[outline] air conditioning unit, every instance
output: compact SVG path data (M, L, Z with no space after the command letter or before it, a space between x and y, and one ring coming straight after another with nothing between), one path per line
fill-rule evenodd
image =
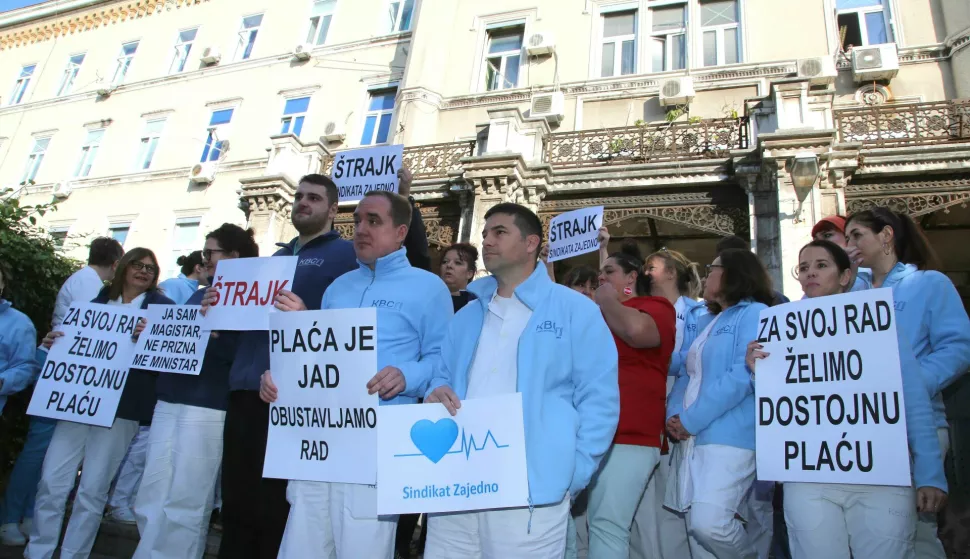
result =
M555 43L554 36L548 32L536 32L529 39L527 47L527 54L530 56L535 56L551 54L555 53Z
M101 88L97 90L97 95L100 97L106 97L110 96L113 92L115 88Z
M690 103L693 99L695 95L692 77L676 77L664 80L661 82L659 99L661 104L665 106L676 105L682 105Z
M208 47L203 50L201 61L205 64L216 64L220 62L221 58L221 54L218 48L214 47Z
M555 92L534 94L531 99L530 117L543 117L549 122L559 123L565 118L564 107L564 94L560 90Z
M865 82L877 80L889 80L896 76L899 70L899 65L897 47L895 43L891 43L862 47L852 48L852 65L853 81L858 82Z
M293 55L296 59L301 60L309 60L313 49L313 45L309 43L304 43L296 46L293 50Z
M194 184L209 184L214 180L217 162L213 161L198 163L193 166L190 171L189 180Z
M834 83L838 73L834 58L825 56L827 57L820 57L801 59L797 61L797 74L799 78L804 78L809 79L811 85L822 85Z
M328 142L334 142L343 141L346 136L345 126L335 121L328 121L324 128L324 132L322 139Z
M55 184L52 194L54 198L61 200L65 199L69 197L73 189L72 184L68 182L60 182Z

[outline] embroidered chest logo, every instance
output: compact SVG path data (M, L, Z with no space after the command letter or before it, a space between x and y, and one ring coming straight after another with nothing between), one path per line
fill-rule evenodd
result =
M385 299L373 299L371 305L372 307L379 308L386 308L398 310L403 310L403 303L396 301Z
M896 300L895 302L894 300L894 305L895 311L904 311L906 305L906 301L904 301Z
M716 336L724 334L733 334L735 331L735 326L731 325L729 326L724 326L714 331L712 335Z
M539 324L536 329L536 334L549 333L554 334L557 339L561 339L563 332L563 328L557 325L555 322L547 320Z
M325 262L323 258L307 258L298 260L298 267L309 266L313 266L318 267L322 266Z

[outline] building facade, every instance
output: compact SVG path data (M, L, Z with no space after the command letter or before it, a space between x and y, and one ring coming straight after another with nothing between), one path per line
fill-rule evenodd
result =
M484 211L505 199L530 205L546 223L557 213L589 205L603 205L614 239L636 238L647 252L668 246L699 262L710 262L717 239L733 233L750 239L781 290L796 297L800 291L793 274L797 253L818 218L884 203L920 220L964 296L970 295L970 258L959 241L970 240L970 7L965 0L422 0L62 0L0 14L0 187L26 204L59 201L57 211L44 217L44 226L76 256L92 236L110 234L129 247L146 246L157 252L170 276L177 255L200 248L205 232L226 221L253 226L264 255L293 235L288 210L300 175L329 169L335 151L379 143L403 143L433 248L479 238ZM349 206L338 216L337 227L348 236L353 229ZM814 174L809 187L793 179L793 169ZM590 258L563 262L560 270L584 261Z

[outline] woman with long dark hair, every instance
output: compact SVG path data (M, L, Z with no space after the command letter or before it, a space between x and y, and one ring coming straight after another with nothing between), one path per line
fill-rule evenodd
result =
M742 524L743 504L755 481L755 408L753 384L745 364L747 342L756 337L760 313L775 299L770 279L759 259L748 250L726 249L710 264L703 295L714 318L692 343L671 394L684 394L680 402L668 401L667 433L685 445L683 462L668 480L666 503L681 512L686 512L691 552L694 557L756 557L757 553Z
M650 277L643 272L644 263L636 243L628 240L619 252L613 253L603 263L595 298L612 333L618 351L620 408L619 422L613 443L588 489L587 521L589 528L589 556L599 558L629 559L630 528L649 478L659 461L664 422L667 368L673 350L675 335L675 313L672 303L663 297L651 296Z
M905 332L910 325L902 322L898 313L896 322L907 434L913 464L914 486L904 487L826 483L784 483L784 509L793 559L872 557L883 559L901 559L913 556L917 521L913 511L915 501L918 512L936 513L945 502L946 481L936 438L929 397L920 377L920 368ZM841 247L828 240L815 240L804 246L799 253L798 277L807 299L847 293L852 288L854 276L849 257ZM756 340L748 344L746 365L753 374L756 370L755 361L768 356Z
M945 458L949 448L949 437L942 395L942 390L954 382L970 368L970 320L954 285L945 275L937 271L937 259L926 238L909 216L897 213L883 207L877 207L850 215L846 224L849 257L859 265L871 268L873 288L891 287L899 324L905 325L910 344L916 356L924 385L931 396L941 455ZM916 537L916 556L945 558L944 550L937 536L936 513L927 512L920 515Z
M61 549L62 559L85 558L90 554L100 525L111 481L139 427L139 422L150 422L155 404L155 373L131 367L124 386L113 425L107 428L61 420L57 424L45 458L35 503L34 523L25 555L26 559L50 559L57 547L67 500L77 477L78 466L84 466ZM102 304L146 309L149 304L174 304L171 300L160 293L157 287L159 264L153 252L145 248L135 248L126 253L118 263L113 280L92 302ZM43 345L50 348L53 343L70 343L57 341L64 333L55 330L45 337ZM119 368L128 368L129 363L116 363Z

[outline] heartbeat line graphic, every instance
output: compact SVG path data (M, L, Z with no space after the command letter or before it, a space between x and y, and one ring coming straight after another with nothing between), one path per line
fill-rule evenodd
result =
M466 460L470 459L470 454L474 451L482 451L487 447L490 440L493 446L497 449L509 448L510 444L499 444L490 430L486 432L484 439L480 446L476 444L474 435L466 437L465 429L462 429L461 438L461 448L446 452L445 455L456 454L465 454ZM416 453L397 454L393 457L411 457L426 456L421 452Z

